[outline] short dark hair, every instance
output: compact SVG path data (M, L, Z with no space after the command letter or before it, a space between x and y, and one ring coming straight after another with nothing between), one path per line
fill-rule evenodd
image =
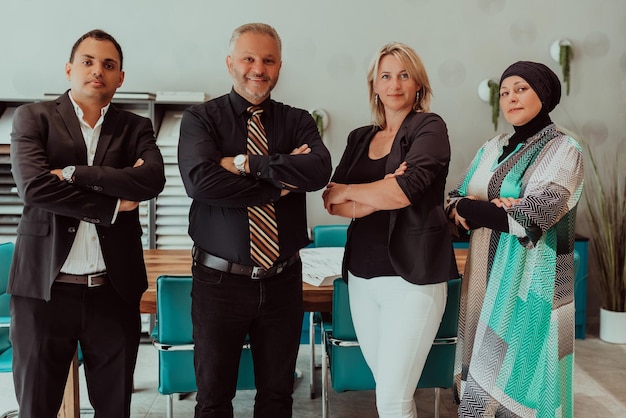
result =
M74 44L71 51L69 62L72 63L77 49L81 42L88 38L93 38L100 41L105 40L112 42L118 52L120 60L120 72L123 68L123 55L122 50L120 45L113 36L102 30L98 29L94 29L86 33L79 38Z

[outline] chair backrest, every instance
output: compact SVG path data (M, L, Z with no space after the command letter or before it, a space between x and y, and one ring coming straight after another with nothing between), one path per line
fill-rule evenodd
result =
M176 345L193 343L191 313L191 297L192 277L188 276L161 276L157 278L157 318L158 322L157 333L157 339L160 343Z
M332 325L334 338L345 340L356 340L356 334L354 330L352 317L349 305L349 300L348 287L344 280L340 278L334 281L333 308L333 321ZM456 336L458 331L458 323L461 283L461 279L459 278L448 281L448 296L445 311L436 338L451 338Z
M10 314L9 309L10 296L7 292L8 278L14 250L14 242L6 242L1 244L0 245L0 353L2 353L9 349L11 346L9 339L9 330L8 326L10 322ZM0 366L4 371L5 367L10 369L10 357L6 366Z
M191 316L191 298L192 276L170 276L164 275L157 278L157 326L156 339L160 344L173 345L193 345L193 336ZM161 394L185 393L197 391L195 376L193 348L186 350L159 351L159 385L158 389ZM237 389L255 389L252 357L250 348L243 348L240 360Z
M448 281L448 294L446 308L434 343L429 353L418 387L451 387L452 383L457 334L461 285L461 279L459 278ZM340 347L331 344L330 362L331 380L333 388L339 392L347 390L369 390L375 388L375 382L358 346ZM349 304L348 285L340 278L334 281L332 325L332 338L346 342L356 340Z
M458 322L460 306L461 284L461 278L448 280L448 290L446 306L439 329L432 347L429 353L418 383L418 388L447 388L452 387L454 374L454 365L456 353L456 338L458 334Z
M7 242L0 244L0 317L9 316L9 303L10 295L7 294L8 277L14 251L14 242Z
M334 288L333 290L332 323L332 333L333 337L339 339L347 341L356 340L356 335L353 324L353 321L349 304L348 284L341 278L337 278L333 283Z
M452 338L457 336L458 332L458 323L460 307L461 278L457 278L448 281L447 298L446 306L436 338Z
M358 345L336 346L331 343L329 352L331 381L333 389L338 392L349 390L371 390L375 388L375 382L371 371L368 366ZM349 304L348 284L341 278L337 278L333 284L332 339L340 340L344 342L357 342Z
M315 247L344 247L346 243L348 225L340 224L334 225L318 225L313 227L312 236L313 234L313 241L312 245Z

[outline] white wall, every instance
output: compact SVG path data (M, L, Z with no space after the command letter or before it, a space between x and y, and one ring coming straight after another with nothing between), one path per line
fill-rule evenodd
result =
M402 41L414 47L421 56L428 70L434 94L432 109L447 121L453 151L449 187L455 183L481 143L494 134L489 106L477 97L477 83L486 78L497 78L509 64L520 59L544 62L560 75L560 66L550 58L549 49L554 40L568 38L574 45L571 92L552 114L553 121L584 136L602 151L626 153L624 142L626 115L626 3L622 0L529 0L522 2L499 0L389 0L379 1L347 0L320 0L313 2L290 0L235 0L219 2L207 0L110 0L106 2L90 2L71 0L13 0L1 2L0 39L2 43L2 64L0 68L0 98L35 98L46 92L61 92L69 86L63 72L73 42L86 31L100 27L116 37L124 49L126 78L122 91L190 90L207 92L213 98L229 91L231 84L225 65L229 37L235 26L252 21L262 21L275 26L283 40L283 68L273 98L306 109L323 108L330 114L330 125L325 136L336 164L341 156L348 131L370 121L365 80L367 67L376 49L389 41ZM309 224L345 222L324 213L319 192L309 196ZM511 129L501 116L498 131Z

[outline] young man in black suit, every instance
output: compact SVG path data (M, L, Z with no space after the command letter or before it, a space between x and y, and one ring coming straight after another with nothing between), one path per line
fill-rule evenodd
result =
M11 136L11 156L12 172L24 207L18 230L8 289L11 295L11 339L13 346L13 377L21 417L39 418L56 417L61 404L69 366L79 341L81 346L90 400L98 417L128 417L140 331L139 301L147 285L138 209L139 202L153 198L163 189L165 181L162 155L157 146L150 120L116 108L110 101L124 80L122 49L114 38L102 30L93 30L80 37L73 47L65 71L71 88L56 100L25 105L15 111Z

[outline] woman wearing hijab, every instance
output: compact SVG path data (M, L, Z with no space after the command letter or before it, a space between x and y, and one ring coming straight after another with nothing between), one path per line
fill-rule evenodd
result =
M582 191L583 163L581 148L575 140L559 131L548 115L560 101L561 89L559 78L547 66L520 60L505 70L500 81L500 107L515 133L496 136L482 146L457 187L449 193L448 213L458 226L470 231L470 247L463 282L455 380L455 391L460 403L458 411L460 417L573 417L574 279L573 259L576 207Z

